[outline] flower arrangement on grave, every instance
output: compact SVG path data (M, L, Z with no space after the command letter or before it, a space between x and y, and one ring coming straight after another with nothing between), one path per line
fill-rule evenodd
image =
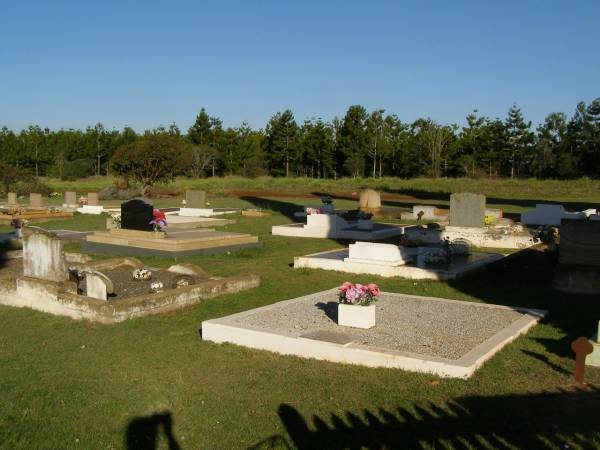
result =
M79 201L79 203L81 206L89 204L88 203L88 198L84 196L80 196Z
M132 274L133 279L136 280L147 280L151 279L152 275L151 271L147 269L135 269Z
M54 198L59 197L61 197L63 194L60 192L51 192L49 196Z
M339 303L360 306L368 306L377 301L381 293L378 286L376 284L372 283L365 285L358 283L354 284L347 281L338 288L339 292Z
M166 214L161 211L157 209L153 209L153 220L150 221L150 224L153 225L154 231L164 231L164 227L165 229L167 225Z
M322 214L322 212L321 208L316 208L308 207L310 208L306 208L306 213L307 215L318 214Z

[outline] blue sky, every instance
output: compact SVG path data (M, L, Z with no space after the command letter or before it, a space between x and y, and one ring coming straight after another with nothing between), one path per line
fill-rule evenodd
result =
M600 1L443 1L411 2L389 1L213 1L209 2L105 1L4 1L0 2L0 123L16 130L33 123L52 128L80 128L100 122L109 128L129 125L138 131L175 122L184 130L190 126L201 107L221 118L226 126L238 126L244 119L254 127L262 127L273 113L290 107L299 123L306 118L343 116L349 105L362 104L369 110L382 108L408 122L427 116L443 123L464 123L464 116L476 108L483 115L503 118L512 103L518 103L527 119L539 124L550 111L562 111L571 116L577 103L600 97L600 62L597 33L600 16Z

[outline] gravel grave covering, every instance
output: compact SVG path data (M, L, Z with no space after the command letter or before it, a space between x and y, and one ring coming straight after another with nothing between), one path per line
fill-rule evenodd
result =
M150 287L153 282L162 282L164 286L163 291L176 288L173 286L177 279L182 277L181 274L170 272L163 270L150 269L152 273L151 279L147 280L134 280L132 274L134 269L129 267L119 267L121 268L106 270L101 270L114 284L115 295L109 296L109 301L125 298L146 295L154 295L151 291ZM195 276L184 275L189 280L189 284L197 284L208 279ZM86 292L86 284L84 279L79 284L79 288Z
M357 344L450 359L458 359L495 334L522 317L525 313L515 310L431 299L406 297L400 294L383 294L376 304L376 326L370 329L359 329L337 325L337 299L335 294L328 293L314 296L265 311L237 318L233 322L246 326L298 336L317 331L331 331L349 334L357 338L353 341Z

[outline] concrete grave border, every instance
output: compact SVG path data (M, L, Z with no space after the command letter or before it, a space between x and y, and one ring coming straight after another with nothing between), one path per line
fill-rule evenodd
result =
M336 342L318 340L289 333L278 332L236 323L236 319L282 307L290 303L301 302L311 297L331 294L334 299L337 295L338 289L331 289L257 308L220 318L202 321L202 340L218 343L231 343L246 347L274 352L284 355L292 355L306 358L371 367L397 368L411 371L429 373L444 377L460 378L467 379L489 359L506 345L527 331L545 317L548 311L489 304L484 304L454 300L394 293L382 293L388 296L395 296L437 301L468 304L475 307L488 308L511 309L525 313L522 317L484 341L457 360L436 357L340 341Z

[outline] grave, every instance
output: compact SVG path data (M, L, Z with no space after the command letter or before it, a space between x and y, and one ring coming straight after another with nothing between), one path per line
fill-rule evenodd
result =
M357 240L372 241L385 239L401 235L404 229L405 225L375 223L370 219L347 220L337 214L308 214L307 217L307 224L299 223L272 226L272 235L295 237L322 238Z
M206 207L206 192L202 191L197 191L191 190L186 192L186 208L201 208L201 209Z
M13 207L18 206L17 193L13 192L9 192L8 195L7 204L5 204L9 207Z
M140 261L130 258L123 258L94 262L82 257L70 258L68 268L60 239L53 233L33 227L25 227L23 252L23 275L2 280L4 288L0 291L0 304L19 307L28 307L36 310L77 319L85 319L105 323L114 323L147 315L172 311L226 293L233 293L258 286L260 281L259 276L250 274L224 278L211 276L198 267L190 264L172 266L167 269L145 268ZM135 280L135 273L143 269L150 275L145 279ZM160 284L161 289L152 289L152 283Z
M44 208L43 199L42 195L39 193L30 193L30 208L33 209L42 209Z
M295 212L293 216L297 219L306 219L307 216L313 214L344 214L348 212L347 210L338 210L334 207L332 198L328 196L321 197L321 205L303 205L303 212Z
M499 216L498 211L486 210L485 201L485 196L479 194L465 193L456 193L451 195L449 223L442 231L440 237L442 241L446 240L452 242L456 240L467 241L473 246L477 247L523 249L536 244L539 240L521 226L517 224L493 224L486 227L486 211Z
M507 344L537 324L545 316L546 311L383 292L376 305L377 325L368 329L348 329L337 324L337 288L306 296L202 322L202 339L218 343L229 343L289 355L371 367L397 368L411 371L431 373L443 377L469 378L482 364Z
M405 208L382 206L381 193L371 188L368 188L361 191L359 195L359 210L368 213L377 218L395 218L402 219L402 214L406 213Z
M65 208L77 209L78 207L76 192L72 191L66 191L65 194L64 202L62 206Z
M181 217L212 217L226 214L230 214L239 212L241 208L206 208L206 193L203 191L195 191L186 191L185 207L179 209L178 214Z
M86 198L87 200L85 204L81 205L81 207L77 208L77 212L82 214L86 214L99 215L105 212L107 212L102 205L99 204L99 194L95 192L89 192Z
M219 253L259 246L258 238L249 234L217 231L213 228L169 230L168 234L163 231L153 231L153 205L143 199L135 199L121 204L121 228L112 228L106 231L97 231L87 236L82 246L86 251L105 254L120 254L146 256L154 256L174 258L203 253ZM167 216L167 223L171 220L172 216Z
M559 257L554 276L553 284L556 289L565 292L583 294L600 294L600 222L575 219L562 219L560 227L560 243L558 247Z
M367 242L357 242L346 248L327 251L294 258L294 269L304 268L328 270L359 274L369 274L384 277L399 277L411 279L421 279L444 280L461 278L503 258L503 255L494 253L472 252L452 255L450 251L440 247L409 247Z
M448 220L448 210L441 209L433 205L413 205L412 212L403 214L402 219L417 220L439 221L444 222Z
M562 219L577 219L581 220L597 214L597 209L588 209L584 211L576 212L569 212L565 210L563 205L555 204L536 204L535 209L521 213L521 223L528 225L537 225L560 226Z

